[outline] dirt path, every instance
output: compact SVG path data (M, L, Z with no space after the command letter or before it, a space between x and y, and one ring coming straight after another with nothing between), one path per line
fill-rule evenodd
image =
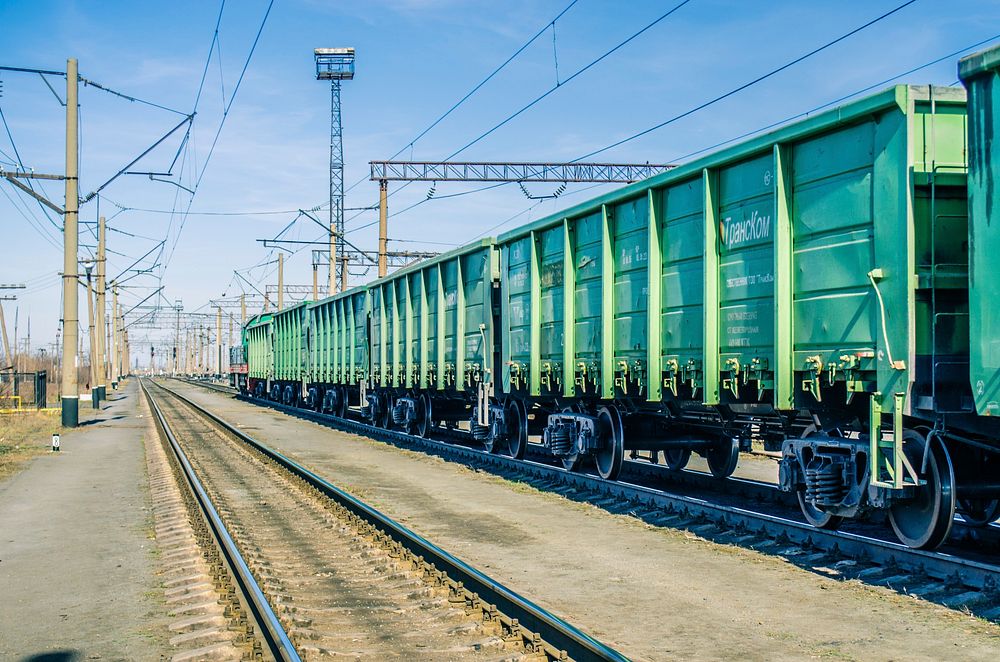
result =
M97 416L87 416L88 423L62 436L62 451L34 458L23 470L0 483L0 659L27 659L34 655L52 655L52 659L157 659L164 648L166 621L156 569L156 547L153 541L143 439L146 429L137 400L135 382L131 382Z

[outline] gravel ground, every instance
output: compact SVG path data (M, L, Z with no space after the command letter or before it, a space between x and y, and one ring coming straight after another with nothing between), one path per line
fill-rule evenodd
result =
M816 657L883 660L995 660L1000 646L1000 627L954 611L884 589L833 579L795 566L782 559L731 546L712 543L685 532L659 528L440 460L322 427L193 386L172 382L169 386L191 396L254 437L286 453L499 580L636 659L695 659L798 660Z

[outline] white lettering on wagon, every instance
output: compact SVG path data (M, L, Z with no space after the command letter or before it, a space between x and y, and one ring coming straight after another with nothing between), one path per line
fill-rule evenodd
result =
M760 214L757 210L753 210L749 216L735 221L732 216L727 216L723 221L721 229L721 237L722 243L730 247L735 247L755 241L766 239L770 238L771 216Z

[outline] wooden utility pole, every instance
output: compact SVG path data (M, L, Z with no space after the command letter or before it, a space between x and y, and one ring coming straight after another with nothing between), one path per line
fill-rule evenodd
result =
M377 265L378 269L378 277L381 278L387 276L387 206L387 180L379 179L379 236Z
M284 297L284 281L283 277L284 255L283 253L279 253L278 258L278 281L277 304L277 310L280 311L283 309Z
M63 312L64 328L62 359L61 418L62 426L75 428L79 422L77 359L78 331L78 210L79 201L78 180L78 64L76 59L70 58L67 62L66 133L66 168L64 221Z
M91 267L88 265L86 269L87 273L87 300L90 361L89 360L92 407L95 409L100 409L100 399L99 390L97 385L98 379L98 353L97 348L98 340L95 331L95 321L93 287L91 277Z
M105 255L106 249L106 224L105 217L101 216L98 221L98 241L96 269L97 273L96 294L96 312L95 325L97 330L98 374L97 385L100 400L107 400L106 388L108 368L107 364L106 327L105 321L106 315L106 259Z

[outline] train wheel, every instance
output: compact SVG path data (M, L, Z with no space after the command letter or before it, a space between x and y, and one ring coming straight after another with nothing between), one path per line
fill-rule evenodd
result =
M348 407L348 391L346 386L341 386L337 388L339 393L338 410L334 413L341 418L346 418Z
M958 501L958 510L959 514L966 523L972 526L980 527L988 525L1000 517L1000 499L962 499Z
M416 434L421 437L426 438L429 436L433 426L431 398L426 394L422 394L417 397L418 409L418 419L416 423Z
M821 510L817 508L805 499L805 490L803 487L796 492L801 511L803 515L809 524L818 529L833 530L837 529L842 523L845 518Z
M392 411L393 403L391 398L387 392L380 395L380 402L381 408L379 411L379 419L378 426L385 429L389 429L392 425Z
M688 463L691 456L691 449L670 449L663 451L664 460L667 467L673 471L678 471L684 468Z
M500 450L504 454L515 459L523 459L527 445L528 431L528 425L527 412L524 404L515 398L509 398L505 404L505 416L507 423L506 448Z
M710 470L713 476L720 479L728 478L734 472L739 460L739 438L728 435L721 435L717 443L710 448L705 456Z
M594 455L596 466L601 477L607 480L617 480L624 461L624 432L621 418L617 408L613 406L599 408L598 421L600 431L606 442L605 447Z
M956 508L956 500L954 486L954 471L950 456L943 444L932 439L929 441L917 432L908 429L904 434L903 450L909 463L916 471L920 471L926 446L930 442L928 467L922 478L926 484L915 489L914 498L894 503L889 510L890 523L898 538L909 547L920 549L933 549L940 545L949 535Z

